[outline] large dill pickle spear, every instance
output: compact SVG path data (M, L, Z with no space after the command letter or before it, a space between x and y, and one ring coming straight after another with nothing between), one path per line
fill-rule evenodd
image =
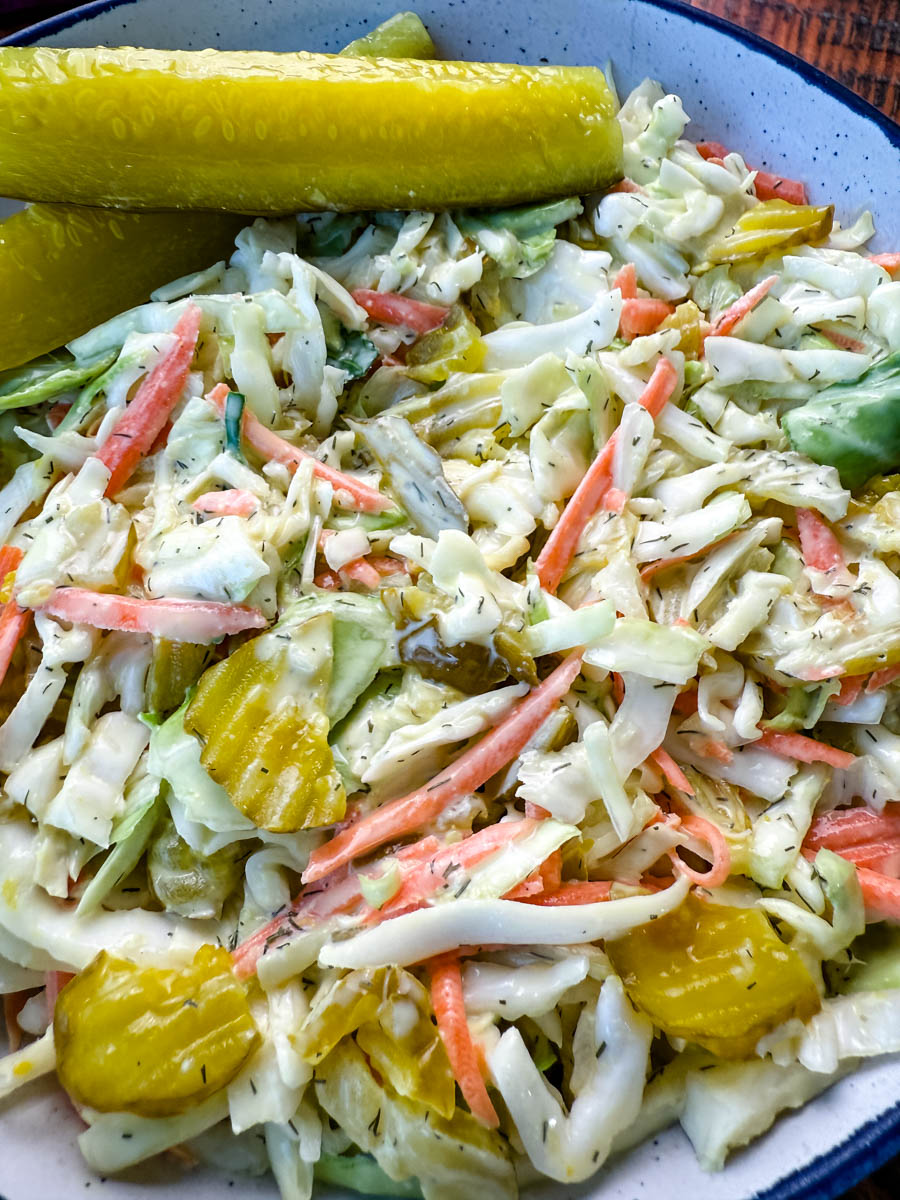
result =
M0 49L0 195L138 209L191 208L262 214L314 209L433 209L508 204L587 192L606 186L621 175L621 136L611 95L600 69L352 57L294 53L8 47Z
M236 234L246 222L244 218L219 213L132 213L58 205L37 204L0 222L0 370L16 366L71 340L119 312L145 301L154 288L230 255Z

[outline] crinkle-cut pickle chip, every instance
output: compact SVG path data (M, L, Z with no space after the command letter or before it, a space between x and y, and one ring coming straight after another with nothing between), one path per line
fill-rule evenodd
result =
M227 214L174 213L129 213L55 205L37 204L0 222L0 370L14 367L64 344L114 315L147 300L152 290L172 279L206 267L231 253L234 239L247 220Z
M622 142L613 96L597 67L532 66L245 51L168 51L125 48L59 49L44 47L0 48L0 195L138 209L193 208L267 214L307 210L434 209L478 205L503 205L594 191L621 178Z
M173 969L140 966L102 951L91 964L62 990L55 1008L54 1027L58 1077L74 1102L106 1112L130 1112L153 1118L180 1114L230 1083L260 1040L249 1007L245 988L234 975L230 956L222 947L201 946L189 967Z
M308 696L285 694L291 686L287 651L271 652L271 639L264 637L247 642L225 660L205 672L185 716L185 729L198 735L202 742L201 761L211 776L225 788L233 804L260 828L281 833L329 825L345 816L346 798L328 742L329 722L320 705Z
M605 947L632 1000L663 1032L707 1048L721 1057L733 1059L751 1056L759 1038L784 1021L794 1017L806 1019L819 1009L820 999L814 981L797 953L781 941L763 912L758 910L711 904L691 895L677 911L636 929Z

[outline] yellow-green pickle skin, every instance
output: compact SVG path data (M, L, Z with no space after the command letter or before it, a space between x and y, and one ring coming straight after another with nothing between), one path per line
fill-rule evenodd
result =
M11 368L54 349L122 311L146 301L154 288L230 255L236 235L246 222L241 217L225 214L195 213L132 213L58 205L37 204L0 222L0 370Z
M608 185L621 176L622 143L613 99L601 70L591 67L527 66L288 53L8 47L0 49L0 194L37 200L143 209L191 208L262 214L313 209L437 209L474 205L502 205L588 192Z

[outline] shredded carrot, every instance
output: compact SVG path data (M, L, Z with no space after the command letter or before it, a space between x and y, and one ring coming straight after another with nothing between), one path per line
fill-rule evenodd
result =
M900 801L886 804L882 814L863 807L835 810L817 817L811 825L804 842L805 846L814 849L825 848L840 851L848 847L866 844L900 836Z
M385 918L395 916L419 906L443 886L458 881L458 872L469 870L487 857L513 842L533 832L539 822L526 818L521 821L506 821L491 825L451 845L420 849L422 842L406 848L397 855L400 860L403 877L400 889L380 910L380 917Z
M704 159L708 160L712 158L724 159L730 151L721 143L714 141L696 142L695 147L699 153Z
M364 309L370 318L382 324L397 326L403 326L421 334L429 332L441 326L447 318L449 309L418 301L395 293L374 291L369 289L357 289L351 293L354 301Z
M661 746L651 753L650 757L660 769L669 784L675 788L689 795L694 795L694 790L683 771L671 756Z
M856 756L817 740L797 733L786 733L767 730L752 745L768 750L783 757L809 763L822 762L838 768L846 768L856 761Z
M659 326L675 309L672 305L656 298L625 298L622 302L619 327L619 335L629 342L640 336L646 336L655 332Z
M879 254L870 256L870 261L881 267L890 273L892 273L900 269L900 253L895 252Z
M858 675L856 676L844 676L841 680L839 693L831 698L831 702L841 706L849 706L857 700L862 690L866 676Z
M889 840L847 847L837 851L840 855L857 866L869 868L880 872L893 878L900 876L900 836Z
M615 193L642 194L647 194L644 188L628 178L624 178L608 189L608 192Z
M4 680L10 665L16 647L26 632L31 622L31 611L20 608L12 596L15 573L24 555L20 548L7 545L3 545L0 549L0 587L2 594L9 597L0 610L0 685Z
M825 572L845 565L844 555L840 544L832 531L818 513L810 509L802 508L797 510L797 521L800 539L801 551L806 567Z
M731 858L729 846L720 828L712 822L696 814L691 813L681 818L681 829L690 835L707 843L712 851L711 865L705 873L697 872L682 860L675 849L669 851L669 856L674 865L696 884L706 887L719 887L727 880L731 869Z
M694 746L699 754L727 765L733 761L733 752L727 744L718 739L708 737L695 740Z
M596 511L611 484L612 466L617 430L611 436L596 457L568 502L559 520L551 533L536 562L536 570L541 586L550 592L555 592L574 554L581 536L590 519ZM660 358L639 400L655 419L662 410L677 385L678 375L672 363L667 358Z
M819 332L835 345L838 348L856 353L863 353L867 350L865 344L861 341L839 331L823 327L819 327Z
M867 918L872 919L883 918L900 922L900 880L892 878L866 867L857 866L857 872L866 908Z
M49 410L46 417L48 425L51 430L55 430L67 414L71 406L71 402L57 402Z
M655 560L645 565L640 572L641 581L648 584L657 573L682 564L714 550L732 540L735 535L733 533L725 536L688 554Z
M367 513L379 513L393 506L391 500L376 490L343 472L329 466L302 449L293 445L265 426L245 407L242 420L242 437L262 458L280 463L293 473L302 462L311 461L314 475L332 484L335 490L335 498L338 503ZM218 384L206 397L217 409L223 415L229 390L226 384Z
M525 805L525 813L526 817L530 817L536 819L544 819L550 816L549 811L541 806L526 800Z
M610 679L613 697L617 706L621 706L625 697L625 689L624 680L620 672L610 671Z
M676 697L673 706L674 711L685 715L689 715L698 711L698 691L696 687L692 687L687 690L680 692Z
M636 269L635 264L630 262L621 267L612 282L612 289L618 289L623 300L637 298Z
M267 622L262 613L253 608L210 601L193 601L181 599L147 599L96 592L74 587L56 588L39 609L60 619L99 628L147 633L177 641L185 641L205 644L245 630L263 628Z
M606 492L601 502L601 506L604 510L618 513L622 512L629 498L627 493L618 488L610 487Z
M537 868L524 880L504 895L503 899L514 900L522 900L558 890L561 882L562 859L561 850L556 850Z
M491 731L428 784L371 812L312 853L303 880L307 882L322 878L359 855L414 831L433 820L462 794L476 790L521 752L528 740L570 688L581 669L581 654L576 652L568 657Z
M367 560L383 578L397 574L409 574L409 564L407 560L391 556L383 556L369 555Z
M771 199L781 199L793 204L802 205L808 203L805 185L798 181L757 169L754 185L757 198L761 201ZM719 142L703 142L696 145L698 152L707 160L717 160L720 164L730 151ZM747 164L749 170L754 169Z
M805 205L807 201L807 192L803 182L777 175L757 168L754 183L754 187L757 198L761 201L779 199L795 205Z
M900 676L900 664L886 667L872 673L866 688L866 691L871 693L891 683Z
M751 289L721 313L707 337L715 337L726 336L768 293L778 280L778 276L773 274Z
M110 477L105 495L112 496L119 492L128 480L142 457L148 453L182 395L186 383L197 342L202 313L197 305L189 305L175 326L176 344L143 379L134 397L96 455L110 469Z
M545 906L565 906L596 903L608 900L612 881L573 881L562 884L557 889L528 898L523 902Z
M469 1029L465 1011L459 960L458 955L444 955L429 961L432 1001L438 1028L454 1075L469 1109L478 1121L489 1128L496 1128L500 1122L488 1094L479 1067L478 1056Z
M252 493L244 489L233 488L219 491L211 491L198 496L192 503L192 508L197 512L219 515L235 515L243 517L249 516L259 508L260 500Z

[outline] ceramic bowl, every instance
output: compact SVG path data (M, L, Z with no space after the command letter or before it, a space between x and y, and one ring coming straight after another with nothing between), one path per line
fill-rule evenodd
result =
M649 74L680 95L693 121L687 136L718 140L741 151L753 164L806 180L812 199L833 201L845 225L864 208L872 209L880 233L874 247L893 250L900 246L900 129L850 92L793 57L727 23L673 0L433 0L415 5L446 57L528 62L601 63L610 58L622 93ZM831 1200L900 1150L900 1060L873 1061L800 1110L782 1117L768 1134L731 1158L723 1174L705 1175L696 1164L690 1147L677 1127L661 1134L576 1189L551 1184L530 1194L544 1200L637 1200L644 1195L680 1200ZM136 45L161 48L302 49L333 51L402 6L395 0L100 0L26 30L14 40L59 46ZM13 1106L0 1107L0 1193L8 1200L67 1200L99 1193L108 1200L212 1200L239 1193L243 1200L275 1200L272 1177L252 1178L209 1171L184 1173L174 1164L152 1161L123 1178L101 1182L85 1168L74 1145L80 1123L59 1092L48 1085L22 1093Z

